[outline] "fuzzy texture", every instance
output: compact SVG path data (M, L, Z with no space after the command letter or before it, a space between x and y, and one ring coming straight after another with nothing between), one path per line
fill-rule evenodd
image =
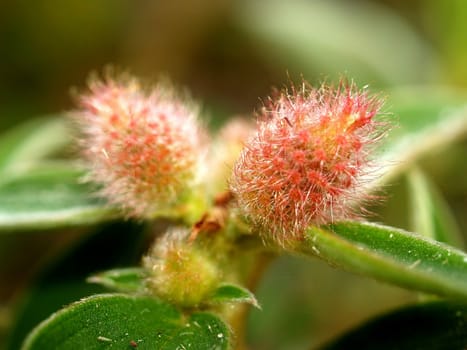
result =
M243 148L244 144L255 131L255 124L240 118L232 118L229 122L225 124L211 144L209 161L208 166L211 181L209 183L209 191L212 196L216 195L220 192L226 191L227 187L227 182L231 174L234 163L238 158Z
M284 244L290 239L301 239L306 227L312 224L323 224L356 216L354 208L351 204L367 199L361 190L363 178L368 178L373 168L369 156L374 146L384 133L384 123L374 120L381 108L381 101L377 98L369 96L366 91L360 91L354 85L341 82L338 87L328 87L324 85L317 90L304 83L299 91L295 88L277 93L275 97L271 98L259 114L259 123L257 133L249 140L234 167L230 187L235 196L240 209L260 230L265 238Z
M157 210L165 210L174 204L195 178L199 161L203 154L202 133L197 118L197 109L193 104L182 99L174 93L169 85L159 85L151 89L144 89L136 79L126 76L116 79L108 78L104 80L92 79L89 85L89 92L82 94L78 99L79 109L72 114L81 131L80 146L90 172L86 179L101 185L100 195L107 198L109 202L122 208L127 216L140 218L149 217Z
M143 260L143 265L148 272L148 276L146 280L146 284L150 293L170 302L183 307L191 307L198 306L208 296L212 293L219 283L220 277L220 272L215 263L207 251L199 247L193 242L188 242L188 232L181 229L174 229L166 234L155 243L150 252Z

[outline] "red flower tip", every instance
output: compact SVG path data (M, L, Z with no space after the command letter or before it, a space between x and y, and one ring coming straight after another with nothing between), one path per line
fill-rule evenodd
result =
M304 83L299 91L294 87L289 91L285 90L270 99L260 113L257 133L249 141L235 165L231 183L231 190L236 196L239 207L264 233L265 238L270 238L283 244L289 238L301 238L306 227L312 224L321 224L356 216L355 211L350 204L366 199L362 189L363 178L368 179L372 166L369 155L372 149L384 133L383 123L375 119L381 110L382 100L369 95L365 90L358 90L354 84L341 82L338 87L328 87L324 85L317 90Z
M159 85L150 90L145 90L136 79L129 77L121 77L117 79L94 80L90 83L89 91L78 98L79 109L74 113L74 117L81 131L80 145L89 168L88 180L101 184L100 194L123 209L129 216L144 217L173 204L195 176L198 160L202 154L201 133L197 118L196 108L176 95L168 85Z

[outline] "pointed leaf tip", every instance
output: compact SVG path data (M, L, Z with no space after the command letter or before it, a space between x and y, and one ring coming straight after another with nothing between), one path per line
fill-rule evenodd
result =
M140 268L133 267L131 268L126 268L114 269L101 272L93 275L87 278L87 283L92 283L99 284L111 290L119 292L125 292L129 293L141 291L144 289L144 283L143 278L145 274L144 269Z
M261 307L257 301L256 297L248 290L242 287L236 285L230 284L224 284L219 287L216 290L213 294L206 302L215 304L220 303L247 303L261 310Z

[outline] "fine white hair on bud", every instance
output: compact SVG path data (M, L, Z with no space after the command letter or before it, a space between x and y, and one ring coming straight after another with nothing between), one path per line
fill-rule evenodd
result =
M72 117L80 129L79 145L89 171L86 179L100 185L99 194L122 209L127 216L141 218L149 217L157 211L171 207L190 186L196 177L200 160L205 153L203 139L204 134L198 120L198 109L195 104L185 98L180 97L169 84L160 84L145 89L137 79L127 75L123 75L115 78L109 77L102 79L92 78L88 90L77 97L78 109L72 113Z
M305 83L298 89L293 87L289 90L284 90L271 97L260 112L257 132L247 143L235 165L230 183L230 187L236 198L240 210L258 227L265 238L284 244L290 239L301 239L306 227L312 224L323 224L356 216L355 209L351 204L360 202L369 197L362 190L362 184L375 167L371 160L371 151L385 133L384 124L378 118L382 104L381 100L368 94L366 90L358 90L354 84L342 81L337 87L323 85L319 88L314 88Z
M221 275L219 268L207 250L195 244L197 243L189 240L189 234L188 230L182 229L172 229L155 242L149 253L143 260L143 265L147 271L146 285L150 293L177 305L185 307L191 307L198 306L205 298L209 296L218 285Z

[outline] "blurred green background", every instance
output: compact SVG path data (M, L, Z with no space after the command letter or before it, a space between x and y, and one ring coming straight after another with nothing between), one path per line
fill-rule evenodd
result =
M390 100L386 109L391 111L391 92L401 88L435 85L461 91L467 86L467 2L463 0L376 0L372 1L328 0L174 0L168 1L92 0L59 0L11 1L0 1L0 131L4 131L25 120L39 116L60 113L73 107L70 88L84 88L89 73L111 64L152 80L165 74L178 85L187 87L202 103L210 125L217 126L233 115L250 115L273 85L280 86L302 77L315 83L325 79L332 80L344 75L354 79L361 85L368 84L372 90L383 89ZM259 287L258 296L264 311L254 311L249 320L248 340L252 349L304 349L320 343L377 313L414 300L415 294L334 270L320 262L284 257L273 264ZM83 230L73 230L60 238L45 232L42 236L1 237L0 244L2 266L0 270L0 333L6 336L27 288L36 272L55 262L55 254L84 236ZM444 159L442 166L427 166L458 216L461 228L467 227L465 194L450 182L450 169L467 155L465 142L455 147L455 160ZM388 205L375 209L377 220L401 227L409 227L404 211L404 182L392 186Z
M314 82L344 74L373 87L386 87L408 84L440 83L461 86L467 83L466 58L467 8L463 0L438 1L434 0L381 0L377 1L295 0L290 1L248 0L243 1L215 0L131 1L127 0L77 1L40 0L34 1L17 0L0 2L0 113L2 126L6 127L31 116L62 111L71 108L69 91L72 86L82 87L90 71L97 70L110 63L149 78L166 74L177 83L186 86L211 109L224 116L237 113L249 113L261 97L267 94L272 84L280 86L287 81L287 72L293 79L301 75Z

